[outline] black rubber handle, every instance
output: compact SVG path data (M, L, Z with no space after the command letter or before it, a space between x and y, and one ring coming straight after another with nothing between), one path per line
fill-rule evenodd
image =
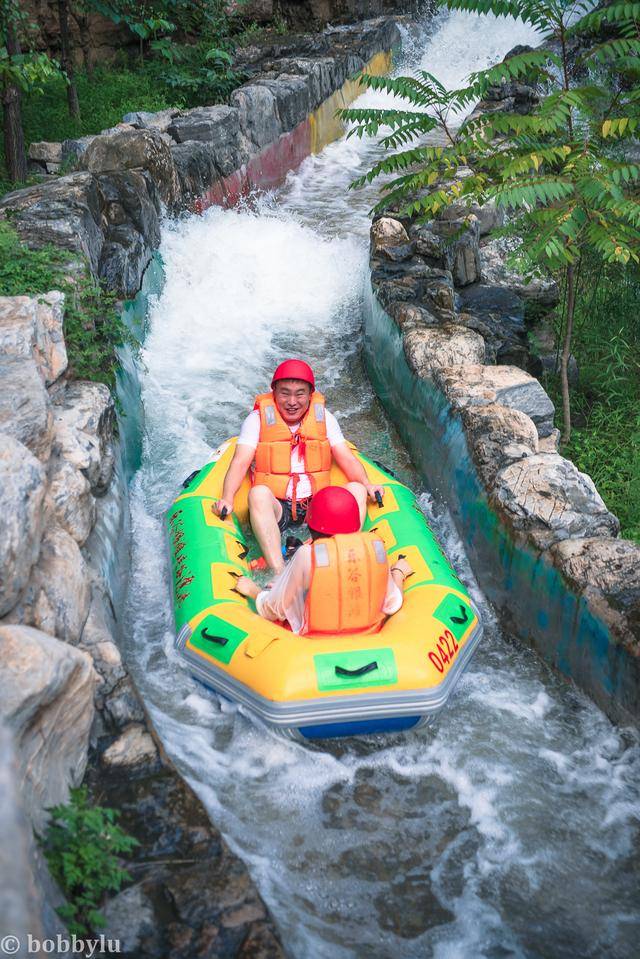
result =
M239 554L239 559L245 559L248 554L249 550L244 543L236 539L236 544L241 547L241 551Z
M228 638L219 636L216 636L209 633L206 627L201 628L201 635L203 639L213 642L221 646L225 646L228 642Z
M201 469L197 469L192 472L182 483L183 488L186 488L190 483L199 473Z
M220 518L224 521L228 513L228 511L227 506L223 507L220 513Z
M383 505L383 499L382 495L379 490L375 492L375 497L378 507L382 507Z
M460 603L460 616L450 616L451 622L458 624L465 624L469 619L467 608Z
M378 665L376 661L373 661L363 666L352 670L339 666L335 666L335 674L338 676L362 676L378 669Z

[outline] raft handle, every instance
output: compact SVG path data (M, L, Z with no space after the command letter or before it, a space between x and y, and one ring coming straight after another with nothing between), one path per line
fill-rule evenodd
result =
M366 675L367 674L378 669L377 661L373 661L360 667L352 670L346 668L339 665L335 666L335 674L338 676L345 676L350 677Z
M221 646L225 646L228 641L227 637L218 636L209 634L207 628L203 627L201 630L201 635L203 639L211 641Z
M220 519L224 521L226 517L228 512L227 507L223 507L220 513Z
M249 550L245 543L237 539L235 539L236 544L242 548L242 552L239 553L239 559L244 560L248 554Z
M462 604L460 604L459 607L461 615L459 616L455 616L451 615L450 618L451 622L462 625L468 622L469 618L467 608Z
M201 469L197 469L188 475L188 477L183 481L182 486L183 488L187 488L193 479L200 473Z
M382 495L380 491L376 491L375 496L376 501L379 508L382 508L383 504L383 499Z

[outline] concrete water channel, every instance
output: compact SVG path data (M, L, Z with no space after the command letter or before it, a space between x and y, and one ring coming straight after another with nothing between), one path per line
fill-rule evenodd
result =
M378 144L343 138L304 162L279 191L232 210L218 208L165 225L161 251L166 278L162 292L152 303L141 376L144 417L142 461L131 488L132 570L126 605L125 651L148 709L170 755L193 786L234 850L246 861L279 926L288 952L297 959L348 957L632 957L640 937L638 862L640 749L636 732L614 727L597 708L506 635L475 584L473 571L447 512L418 476L369 386L361 360L362 297L367 277L368 211L375 195L348 191L348 184L380 154ZM234 434L277 361L290 352L307 357L346 435L368 454L386 463L414 488L446 552L483 611L486 637L451 702L435 725L412 734L304 746L279 739L203 689L188 676L174 654L169 575L161 517L183 477L203 463L222 439ZM450 85L502 55L515 44L533 39L522 26L455 14L408 34L400 70L428 69ZM364 103L380 102L380 95L367 94Z

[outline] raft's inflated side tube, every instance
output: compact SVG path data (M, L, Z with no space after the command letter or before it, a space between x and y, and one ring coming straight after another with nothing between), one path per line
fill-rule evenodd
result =
M167 513L173 576L176 644L194 676L223 695L246 706L261 719L293 736L321 737L410 728L440 712L481 636L481 623L473 603L442 554L410 489L353 449L367 470L369 481L385 487L383 505L369 504L365 528L375 530L385 543L390 565L404 555L414 571L405 583L404 606L374 634L299 636L256 615L254 604L234 590L237 576L248 573L246 540L240 524L247 523L249 480L245 480L235 499L235 515L220 519L212 509L235 449L235 438L220 446L213 461L191 477ZM334 464L331 482L340 485L347 480Z

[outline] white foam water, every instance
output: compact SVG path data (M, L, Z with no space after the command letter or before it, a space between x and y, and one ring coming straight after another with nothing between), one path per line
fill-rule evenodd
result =
M636 953L640 927L634 857L638 844L640 745L636 733L617 729L581 695L551 674L531 652L506 638L477 587L460 541L445 510L423 489L368 385L360 361L361 302L367 266L368 211L376 191L348 192L348 184L378 156L376 142L338 141L304 163L279 192L237 210L218 210L165 225L162 244L167 284L151 314L142 391L145 412L144 459L132 486L132 568L127 611L126 654L167 750L194 787L234 850L245 859L294 959L413 957L442 959L607 956L626 959ZM421 504L448 555L482 610L486 637L447 710L434 726L412 734L332 742L321 747L285 742L191 680L175 655L162 515L183 477L206 460L220 440L234 433L278 360L291 352L308 357L347 435L419 491ZM513 44L534 39L522 25L453 13L415 36L406 69L427 68L453 86L475 69L500 58ZM380 94L367 93L363 102L380 102Z

